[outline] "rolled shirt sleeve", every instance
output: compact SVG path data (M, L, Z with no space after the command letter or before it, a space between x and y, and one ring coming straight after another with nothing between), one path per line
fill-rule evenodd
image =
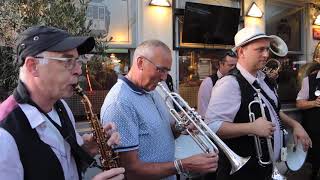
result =
M226 76L217 81L217 82L212 91L211 96L205 117L205 121L211 129L215 132L217 132L221 126L223 121L224 122L233 122L234 119L240 107L241 103L241 94L239 85L235 77L231 76Z
M309 78L307 77L305 77L302 82L301 88L297 96L296 100L308 100L309 98Z
M117 101L117 102L110 104L103 110L103 114L101 115L102 119L101 119L104 125L109 122L114 122L116 125L120 135L120 145L116 146L116 150L120 152L124 151L128 151L138 149L139 139L139 126L134 108L129 108L131 107L126 104L122 102L124 101Z

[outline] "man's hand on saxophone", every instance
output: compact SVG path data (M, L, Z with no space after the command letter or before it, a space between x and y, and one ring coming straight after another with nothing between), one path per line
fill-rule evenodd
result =
M121 167L117 168L113 168L109 170L101 172L95 176L94 176L92 180L120 180L124 179L124 175L125 169ZM108 146L118 145L120 142L120 136L118 132L116 130L116 126L115 124L111 122L112 123L107 123L103 128L103 133L104 131L106 137ZM93 135L92 133L90 134L84 134L82 137L84 141L83 149L84 148L91 155L96 155L99 153L99 149L98 145L95 140Z
M124 179L124 172L125 172L124 168L113 168L107 171L104 171L98 174L94 177L93 178L92 180L120 180Z
M106 139L108 139L107 144L109 145L107 146L119 145L120 141L120 136L118 132L116 130L116 125L113 123L108 123L103 127L103 131L105 132ZM99 153L99 149L98 145L95 140L93 135L92 133L90 134L84 134L82 137L84 143L82 147L92 156L94 156L98 154Z

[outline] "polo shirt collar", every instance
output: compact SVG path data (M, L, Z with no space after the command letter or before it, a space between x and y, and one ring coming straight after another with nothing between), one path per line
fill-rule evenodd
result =
M148 92L143 89L137 86L130 81L127 77L123 76L122 76L118 78L122 80L131 88L132 91L140 95L146 94Z

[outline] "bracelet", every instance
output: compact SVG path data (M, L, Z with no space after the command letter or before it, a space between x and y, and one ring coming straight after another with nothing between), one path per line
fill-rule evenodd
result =
M188 174L189 172L183 168L182 162L179 158L178 163L179 167L184 174Z
M182 174L182 172L179 165L178 161L182 162L180 161L182 160L175 160L174 163L175 169L176 167L177 174Z

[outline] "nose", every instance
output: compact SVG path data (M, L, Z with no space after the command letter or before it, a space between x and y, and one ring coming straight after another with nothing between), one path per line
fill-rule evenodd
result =
M266 57L270 56L269 55L269 48L266 48L263 52L263 56Z
M82 64L78 63L77 62L75 66L72 70L73 75L80 76L82 73Z
M167 78L168 74L167 70L166 72L161 73L161 78L160 76L161 80L161 81L165 81Z

